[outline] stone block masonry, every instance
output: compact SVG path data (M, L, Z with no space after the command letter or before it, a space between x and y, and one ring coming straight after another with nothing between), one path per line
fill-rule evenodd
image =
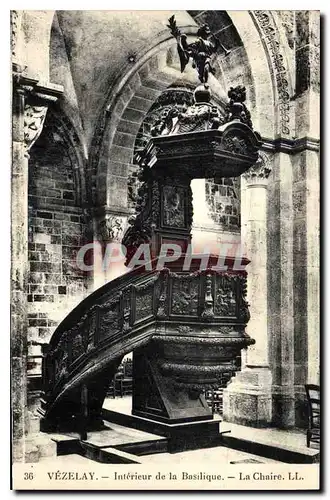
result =
M63 140L50 132L46 128L36 146L32 149L29 164L29 183L28 200L29 206L28 229L29 233L28 253L29 267L27 292L28 310L28 335L29 352L27 369L29 376L39 377L41 373L41 344L48 342L56 327L70 311L87 294L88 278L75 264L76 254L80 247L86 244L86 224L78 194L75 172L75 164Z
M214 180L210 179L206 181L205 190L206 188L206 200L208 205L211 218L219 225L221 229L234 232L239 232L240 228L240 179L230 178L221 178Z

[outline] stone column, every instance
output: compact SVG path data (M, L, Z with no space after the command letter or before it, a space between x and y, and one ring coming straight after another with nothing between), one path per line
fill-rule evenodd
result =
M306 427L306 414L307 416L305 383L320 384L319 372L320 357L319 353L320 343L320 329L319 312L320 306L319 269L319 162L317 144L309 143L309 148L316 148L300 152L292 156L293 184L293 247L294 251L293 268L293 286L295 291L300 293L294 293L294 379L295 405L295 422L296 426Z
M273 415L273 425L284 428L294 427L294 362L294 326L295 322L294 311L294 297L298 296L294 292L294 259L293 236L294 231L293 216L293 177L291 155L282 151L274 155L273 173L269 187L270 198L269 203L268 232L268 272L269 276L268 283L269 299L268 312L269 324L268 328L270 345L269 350L270 356L269 360L273 376L272 387Z
M255 345L248 348L244 353L242 367L242 371L237 373L224 392L223 409L224 420L257 427L268 426L272 420L271 373L268 362L267 285L267 186L270 169L268 156L261 152L259 159L255 165L244 174L244 198L242 205L242 241L246 255L252 260L248 267L248 289L247 294L251 317L247 327L247 333L256 341Z
M307 383L312 384L320 384L320 271L319 265L320 261L320 200L319 196L320 192L319 177L319 153L316 151L305 151L306 159L306 218L307 260L306 264L307 272L307 320L308 342L308 370Z
M12 388L13 448L13 461L24 461L27 452L24 440L29 428L29 421L27 407L27 299L28 248L28 165L29 151L41 133L49 101L55 101L62 92L61 87L56 85L40 86L37 81L24 76L19 65L13 64L13 93L12 102L13 106L12 121L12 185L11 208L11 360Z
M319 178L320 99L320 12L312 11L295 11L295 53L296 71L294 104L295 132L297 142L300 146L292 157L293 176L294 240L294 288L300 292L294 296L295 320L295 379L294 383L296 419L296 425L306 426L306 398L304 384L309 383L319 384L320 319L319 314L320 307L319 238L320 221Z
M12 409L13 429L13 460L18 461L24 461L25 410L27 399L26 369L27 353L27 292L26 288L27 278L28 213L27 195L28 177L28 159L25 153L24 132L24 104L25 98L23 89L17 89L13 94L12 135L12 150L11 235L11 344Z

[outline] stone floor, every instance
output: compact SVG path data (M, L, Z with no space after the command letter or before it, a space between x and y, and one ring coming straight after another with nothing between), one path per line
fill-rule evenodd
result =
M223 447L218 447L214 448L202 449L173 454L163 453L148 455L140 457L143 464L175 464L177 465L191 463L207 464L214 463L220 464L243 463L280 463L278 461L231 449ZM95 464L93 461L76 454L71 454L62 456L41 458L39 463L46 464L52 464L52 467L60 469L63 464L63 467L80 465Z
M188 462L203 463L219 463L224 464L239 463L282 463L277 460L256 455L223 446L181 452L173 454L165 453L151 454L140 457L142 463L158 464L164 464L168 463L180 465ZM284 430L273 428L261 429L251 428L226 422L221 422L221 432L230 431L230 435L238 439L248 439L258 443L280 446L286 449L299 450L305 453L315 453L315 450L309 450L306 446L306 436L303 431L295 430ZM101 448L128 442L137 442L161 439L162 437L135 429L123 427L113 423L106 423L109 427L108 431L90 433L87 441ZM71 455L52 457L43 457L40 463L52 463L52 465L60 468L61 464L73 466L75 465L93 463L92 461L79 455L71 454ZM104 408L130 414L131 408L131 396L120 398L106 398ZM216 414L214 418L220 420L220 416ZM59 435L58 439L65 438Z
M51 465L57 469L61 469L62 466L66 470L67 466L68 467L91 464L89 465L95 465L95 462L77 454L66 455L53 457L42 457L39 461L40 464L47 464Z
M203 465L211 464L252 463L281 463L278 461L243 452L219 446L219 447L208 448L188 451L172 454L168 453L164 453L153 455L148 455L143 457L143 463L162 464L170 463L179 465L184 464L191 463Z
M286 430L275 428L265 428L259 429L231 423L227 422L222 422L221 427L221 431L230 431L231 436L244 439L248 436L251 441L267 444L278 445L287 448L292 448L303 451L308 450L306 443L306 432L302 430L292 429Z
M230 431L231 436L244 439L248 436L248 439L255 442L266 444L277 445L287 449L292 449L306 453L313 453L313 451L318 450L318 445L312 446L312 448L308 450L306 443L306 431L297 429L286 430L275 428L265 428L261 429L234 424L227 422L221 422L221 432ZM104 403L104 408L128 414L131 412L131 396L125 396L121 398L107 398ZM219 415L215 414L214 419L222 420Z

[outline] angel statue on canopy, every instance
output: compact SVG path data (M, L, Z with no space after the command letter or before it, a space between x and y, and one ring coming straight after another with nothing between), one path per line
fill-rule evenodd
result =
M190 44L187 43L187 34L182 34L176 23L175 17L174 15L169 18L169 24L167 25L171 30L171 34L177 39L177 46L181 67L181 72L183 72L191 57L192 59L192 67L197 68L199 80L207 87L209 73L215 74L215 70L211 64L211 56L216 53L219 47L223 49L226 55L230 52L220 43L218 39L213 36L212 40L208 39L212 36L209 26L205 24L198 29L197 34L198 39Z

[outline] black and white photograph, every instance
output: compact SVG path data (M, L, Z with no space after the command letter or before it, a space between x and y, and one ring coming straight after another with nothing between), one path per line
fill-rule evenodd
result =
M192 490L320 490L320 411L320 10L174 10L164 3L156 10L95 10L90 2L90 10L10 10L11 59L11 265L10 269L11 333L11 488L15 490Z

